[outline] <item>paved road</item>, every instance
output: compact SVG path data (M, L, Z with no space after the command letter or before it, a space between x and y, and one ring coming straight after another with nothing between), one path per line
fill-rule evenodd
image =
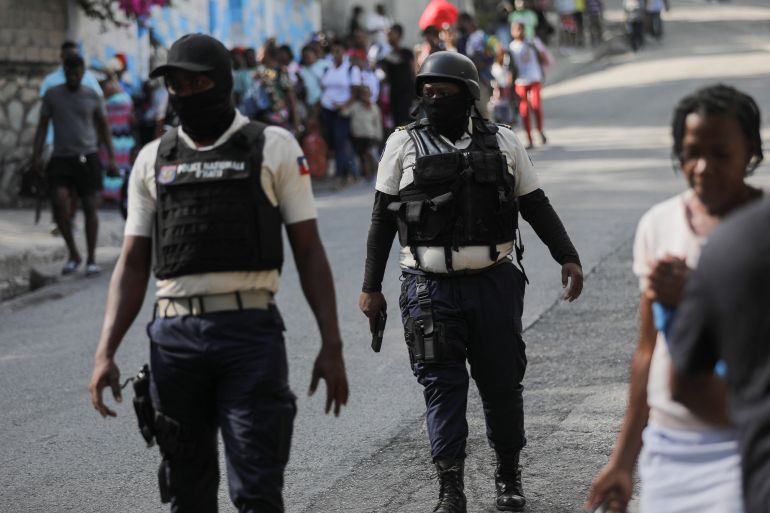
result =
M638 55L612 57L578 78L546 88L545 100L550 146L532 153L544 186L575 240L588 273L585 296L572 306L559 302L558 268L530 230L525 230L525 265L530 278L525 315L529 360L525 393L529 445L523 456L530 512L578 512L586 486L608 455L623 405L627 364L635 337L636 285L629 272L630 239L639 216L650 205L683 189L684 182L670 170L668 124L673 103L696 86L722 80L752 92L766 112L770 112L770 62L767 58L770 9L749 1L717 5L681 0L667 20L667 38L662 47L654 44ZM286 481L287 512L430 512L434 491L425 432L421 391L411 375L394 308L381 354L370 352L366 324L356 308L371 198L371 188L363 186L319 199L321 231L334 269L352 393L350 405L339 420L322 415L322 399L305 397L318 340L311 313L303 301L292 261L287 262L278 301L287 323L292 386L300 399L293 451ZM0 511L161 512L154 481L158 455L141 447L129 404L119 406L118 420L102 421L91 409L85 392L109 278L70 281L0 306L0 484ZM492 452L486 447L478 400L474 392L471 403L468 473L469 512L490 512ZM130 332L117 358L125 374L137 369L147 358L147 342L140 322ZM392 258L383 290L391 304L397 303L398 272ZM766 165L756 178L768 185ZM221 490L223 510L228 510L225 486ZM147 306L141 318L151 317Z

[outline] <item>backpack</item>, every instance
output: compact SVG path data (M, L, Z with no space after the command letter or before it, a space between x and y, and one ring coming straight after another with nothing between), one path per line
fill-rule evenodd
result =
M255 119L262 112L271 109L272 105L272 99L263 81L259 79L255 79L250 87L245 93L240 105L239 109L243 114L251 119Z

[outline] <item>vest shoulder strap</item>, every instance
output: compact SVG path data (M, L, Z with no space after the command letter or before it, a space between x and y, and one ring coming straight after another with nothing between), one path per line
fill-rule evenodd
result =
M236 135L241 135L245 138L245 142L250 148L262 137L264 132L268 125L264 123L253 121L251 121L241 128Z
M412 123L407 129L407 133L412 141L415 147L416 157L418 158L427 154L427 150L421 139L420 135L416 133L415 128Z
M167 131L161 136L157 154L167 160L170 160L177 149L178 139L178 127L173 127Z
M491 134L496 134L499 130L498 124L492 122L486 119L479 117L473 117L472 122L474 131Z
M476 117L472 118L473 128L473 132L472 137L486 150L495 151L499 151L499 144L497 140L497 134L499 131L499 126L496 124L483 118Z
M406 128L407 133L415 146L417 158L429 155L434 155L453 152L458 150L452 146L443 141L440 135L431 128L430 124L425 117L410 124Z

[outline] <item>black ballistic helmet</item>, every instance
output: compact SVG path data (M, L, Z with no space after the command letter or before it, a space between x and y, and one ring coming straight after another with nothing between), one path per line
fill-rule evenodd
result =
M476 100L480 99L479 75L476 67L472 60L460 53L447 51L440 51L429 55L422 64L416 78L416 93L418 97L422 96L422 90L425 83L448 81L457 82L465 86L468 93Z

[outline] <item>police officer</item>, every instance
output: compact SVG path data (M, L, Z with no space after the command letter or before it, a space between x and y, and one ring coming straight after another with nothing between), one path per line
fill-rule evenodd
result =
M395 132L388 140L379 166L372 219L368 238L365 274L359 306L372 323L377 312L387 307L380 287L391 245L396 232L401 245L400 264L403 274L400 307L412 368L424 391L428 432L440 483L439 500L433 512L465 513L466 501L463 491L463 466L468 429L466 415L468 385L467 358L483 404L489 444L496 451L496 508L503 511L521 511L525 503L519 464L519 452L524 446L522 380L526 365L521 319L526 277L516 264L521 254L517 239L518 213L529 222L561 267L561 277L569 302L581 294L583 277L578 254L542 189L524 148L511 130L482 119L473 103L480 98L478 71L471 60L457 53L437 52L426 58L415 80L421 103L421 119Z
M203 34L183 36L170 47L167 63L153 70L151 77L164 77L172 105L182 124L142 149L132 170L124 245L113 275L90 387L93 405L104 417L116 414L103 403L102 391L107 386L120 402L119 371L114 359L117 347L141 308L152 264L158 282L154 317L147 330L151 340L151 395L156 412L154 423L162 460L159 476L162 500L171 502L171 512L217 512L218 481L217 430L221 430L225 446L231 499L240 512L284 512L281 493L295 414L295 397L289 389L282 320L273 300L283 259L281 224L285 225L305 294L320 327L322 342L309 387L312 394L321 378L327 381L326 411L338 413L349 397L331 273L318 233L310 181L302 152L292 135L283 129L250 122L232 104L232 73L229 54L220 42Z

